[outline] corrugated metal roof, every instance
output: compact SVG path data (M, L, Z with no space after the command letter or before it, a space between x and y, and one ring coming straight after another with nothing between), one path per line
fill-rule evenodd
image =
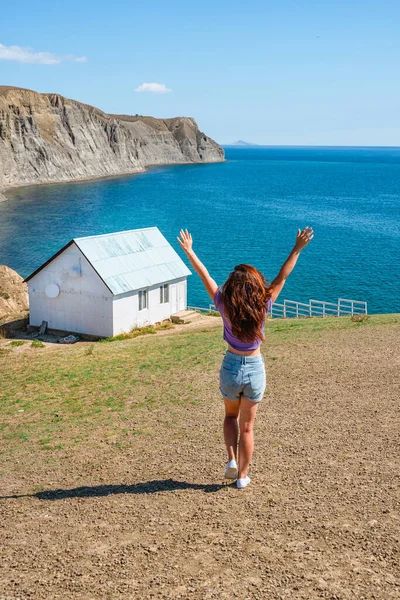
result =
M142 229L138 229L103 235L78 238L73 240L112 292L116 295L169 281L192 274L188 268L157 227Z

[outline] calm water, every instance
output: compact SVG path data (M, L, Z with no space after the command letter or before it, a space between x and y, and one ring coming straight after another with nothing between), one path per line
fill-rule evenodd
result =
M7 264L25 277L73 237L97 234L156 225L179 252L176 236L182 226L192 230L196 250L218 283L222 283L233 267L240 262L253 263L270 279L275 276L294 243L297 229L309 225L315 229L315 238L303 252L293 273L287 281L281 297L301 301L312 298L333 301L340 297L366 300L371 313L400 312L400 260L400 148L279 148L262 147L251 149L226 148L227 163L153 168L144 174L84 183L38 186L11 191L8 202L0 204L0 264ZM202 306L209 302L195 274L189 280L189 303Z

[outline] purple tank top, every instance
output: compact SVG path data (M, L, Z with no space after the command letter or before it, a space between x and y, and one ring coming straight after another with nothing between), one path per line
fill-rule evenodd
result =
M214 296L214 303L222 318L224 327L223 338L231 347L239 351L248 351L256 349L261 345L261 340L257 339L252 342L247 342L240 340L233 335L229 321L225 315L224 310L221 291L218 289ZM266 315L271 309L273 300L269 299L267 304ZM261 328L261 332L264 333L265 320Z

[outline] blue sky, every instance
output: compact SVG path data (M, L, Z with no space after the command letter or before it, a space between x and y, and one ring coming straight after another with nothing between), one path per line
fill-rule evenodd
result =
M0 33L0 84L24 87L43 92L56 92L95 106L107 112L131 114L150 114L158 117L193 116L205 132L222 144L241 139L261 144L328 145L400 145L400 35L400 3L396 0L318 0L242 1L204 0L200 2L115 0L111 2L86 0L62 2L55 0L20 0L13 8L10 2L1 12ZM134 91L145 83L161 83L171 92Z

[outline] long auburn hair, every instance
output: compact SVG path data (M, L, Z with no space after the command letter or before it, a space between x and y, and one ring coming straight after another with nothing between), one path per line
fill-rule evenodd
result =
M264 336L261 331L262 324L264 323L266 313L267 303L271 296L268 284L263 274L254 267L246 263L235 266L234 270L223 285L221 291L224 311L231 325L232 332L239 340L251 342L257 339L264 341Z

